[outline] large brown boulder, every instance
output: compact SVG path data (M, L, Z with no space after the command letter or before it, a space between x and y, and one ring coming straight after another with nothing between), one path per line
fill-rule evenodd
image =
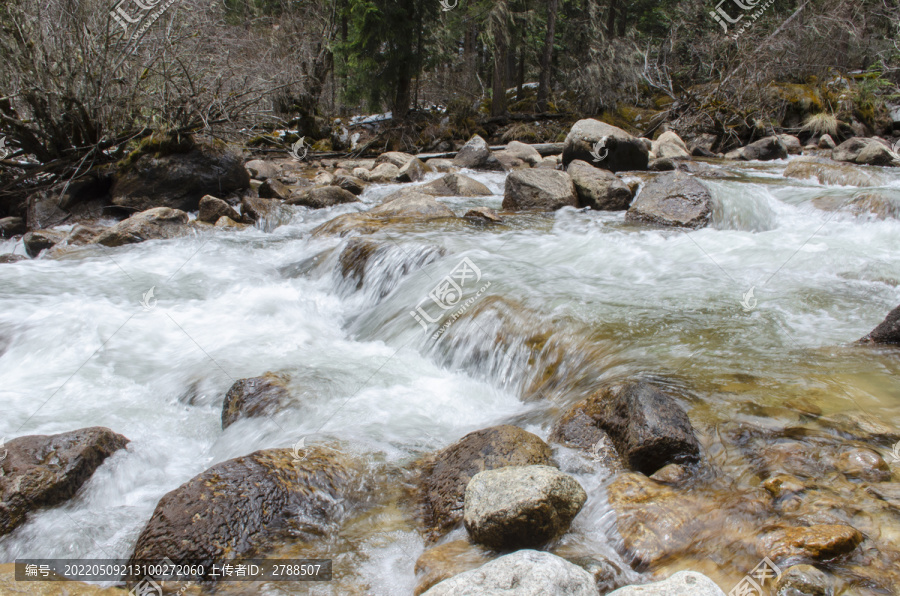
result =
M268 449L219 463L163 496L137 540L131 560L161 560L166 557L176 561L188 560L210 562L233 558L247 558L264 550L279 538L303 536L309 538L322 535L338 521L343 511L342 500L353 497L359 485L359 475L355 464L336 451L322 446L304 448L302 459L292 449Z
M842 143L832 150L832 160L844 162L850 162L860 164L882 166L900 165L896 155L892 153L887 145L879 140L874 138L853 137Z
M0 536L7 534L24 522L28 513L38 508L54 506L70 499L108 457L128 444L128 439L102 427L92 427L54 435L34 435L19 437L8 442L2 448L5 454L0 463Z
M273 373L267 373L261 377L242 379L235 382L226 394L222 411L222 429L226 428L238 420L243 418L268 416L275 413L290 397L287 387L287 378Z
M874 344L900 344L900 305L888 314L885 320L874 329L870 333L860 340L861 343Z
M211 195L206 195L200 201L198 219L203 222L214 224L222 217L228 217L235 221L240 221L241 217L228 203Z
M626 220L668 226L694 228L700 228L708 225L711 217L711 195L705 186L689 175L680 171L675 173L658 176L646 184L632 204L626 215Z
M480 472L508 466L543 465L552 465L552 452L549 446L537 436L517 427L505 425L476 431L467 435L454 444L426 458L423 464L419 482L421 503L426 527L432 537L437 537L447 532L463 519L465 490L470 480Z
M286 204L293 205L303 206L315 209L320 209L348 203L360 202L357 196L350 192L338 186L326 186L306 190L299 192L288 200Z
M35 230L25 234L23 238L23 243L27 254L34 259L41 251L49 249L66 239L66 233L58 230Z
M751 143L744 147L730 152L726 154L726 158L748 161L755 160L764 161L787 158L788 154L787 148L781 139L777 136L772 135Z
M152 139L116 173L111 193L113 204L142 212L153 207L165 207L186 211L197 211L201 197L207 195L226 196L250 188L250 178L240 155L230 150L221 142L195 142L186 137L177 142L166 141L158 143Z
M578 206L578 197L574 183L568 174L560 171L544 169L517 170L509 174L506 181L504 199L502 205L504 210L516 211L523 210L537 210L552 211L567 206Z
M630 188L614 174L607 170L594 167L586 162L579 160L575 160L569 164L567 171L575 186L578 197L578 207L587 207L597 210L627 210L633 200L633 194Z
M789 558L797 559L826 560L851 552L862 542L863 536L859 531L852 527L845 525L824 524L807 527L792 527L775 530L764 535L761 539L759 551L774 560L781 560Z
M699 461L699 445L689 419L685 413L671 397L648 382L632 382L603 388L568 411L554 429L554 436L567 438L574 433L566 427L582 427L585 419L609 435L616 449L631 469L636 470L648 475L670 463L691 463Z
M451 173L429 183L415 187L418 192L436 196L461 196L465 197L478 196L488 196L492 194L490 190L483 184L467 176L456 173Z
M563 165L568 166L573 160L581 160L601 168L615 172L627 170L647 170L649 155L648 147L639 139L616 127L593 119L585 119L576 122L565 139L562 160ZM604 159L595 162L595 153Z
M95 243L111 247L115 247L157 239L168 239L182 236L190 233L188 214L183 211L166 207L159 207L135 214L100 233L95 239Z

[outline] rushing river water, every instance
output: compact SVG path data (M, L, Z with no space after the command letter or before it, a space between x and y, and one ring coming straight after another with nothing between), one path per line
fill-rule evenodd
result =
M369 208L359 203L315 212L297 208L293 219L272 232L213 230L200 235L117 248L85 247L59 257L0 265L0 436L54 433L102 425L130 438L130 446L109 459L69 503L33 514L25 525L0 540L0 563L20 557L75 558L126 558L160 497L216 463L263 448L290 447L300 441L335 441L372 461L374 470L394 469L480 428L511 422L545 438L562 410L605 381L646 376L667 384L688 411L708 459L737 480L745 476L740 459L722 447L716 428L739 423L780 430L814 406L824 417L841 412L866 413L895 428L900 426L900 359L895 351L850 346L900 303L900 221L819 209L813 200L852 198L860 189L783 178L785 163L726 165L735 176L703 179L716 201L712 226L694 232L626 225L623 214L573 210L507 217L500 226L469 222L389 228L372 236L386 242L367 267L361 287L341 276L337 256L347 239L310 237L311 229L339 214ZM305 550L286 544L280 552L333 557L336 580L330 585L270 585L262 593L411 594L415 585L414 562L424 547L398 482L387 477L380 504ZM555 446L557 461L589 490L590 500L559 548L598 552L622 564L614 516L603 494L607 474L573 451ZM289 374L295 406L267 419L250 418L221 431L221 400L233 381L268 371ZM481 277L466 287L465 299L490 286L438 341L409 314L466 257ZM552 380L542 379L524 330L546 328L562 356ZM497 193L487 199L440 199L458 213L475 205L501 206L504 175L497 173L469 173ZM361 198L371 205L397 186L371 186ZM0 245L0 252L25 252L12 241ZM900 192L899 174L882 191ZM874 442L870 446L888 456L891 446ZM642 575L629 570L623 575L640 582Z

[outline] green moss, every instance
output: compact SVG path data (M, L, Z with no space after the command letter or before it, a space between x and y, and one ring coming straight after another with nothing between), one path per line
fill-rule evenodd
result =
M119 168L125 169L133 165L139 159L145 155L151 155L157 158L175 154L182 154L190 152L196 145L192 136L187 134L180 135L167 132L156 132L138 142L134 149L117 164Z

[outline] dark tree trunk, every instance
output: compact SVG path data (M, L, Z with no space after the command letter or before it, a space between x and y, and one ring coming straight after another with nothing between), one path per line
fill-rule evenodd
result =
M500 40L497 44L497 49L495 50L494 63L493 82L492 87L493 93L491 115L496 116L502 115L507 112L506 81L505 79L507 50L505 41Z
M548 7L547 32L541 60L539 86L536 104L536 111L541 112L546 111L550 91L553 48L555 40L555 30L558 7L558 0L550 0Z
M615 19L619 4L619 0L610 0L608 12L607 17L607 37L612 40L615 36Z
M517 87L517 101L521 101L524 99L523 95L526 71L525 56L524 50L520 50L519 54L517 78L516 77Z

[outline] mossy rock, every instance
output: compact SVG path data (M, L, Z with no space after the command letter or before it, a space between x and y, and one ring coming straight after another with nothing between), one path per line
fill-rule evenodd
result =
M138 142L136 147L124 158L118 164L119 169L127 169L145 155L150 155L157 158L178 154L188 154L196 145L192 136L188 134L181 135L161 132L154 133Z
M329 152L333 151L333 145L331 139L322 139L313 144L312 147L313 151L318 152Z

